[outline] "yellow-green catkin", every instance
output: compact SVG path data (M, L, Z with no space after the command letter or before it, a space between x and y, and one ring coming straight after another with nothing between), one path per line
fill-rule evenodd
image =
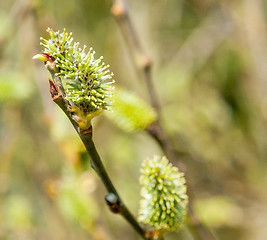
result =
M112 106L112 112L106 115L117 125L124 130L128 132L132 132L138 130L142 130L152 123L156 120L157 114L151 106L134 94L123 89L116 88L114 92L114 103Z
M41 38L41 44L44 48L44 52L41 54L47 54L52 57L56 71L52 72L53 79L59 77L61 80L62 86L64 90L64 96L75 113L80 117L85 118L89 115L92 116L97 115L103 111L101 110L109 110L112 86L114 80L112 79L113 73L110 73L109 66L102 62L103 56L95 60L95 51L91 48L86 52L86 46L80 47L79 42L73 42L72 33L68 34L65 30L62 32L55 32L48 27L47 32L49 33L50 39ZM39 55L39 57L34 57L45 62L44 55Z
M187 211L188 197L186 193L186 188L184 174L171 164L165 156L161 158L155 155L153 158L146 159L142 165L141 172L140 182L142 186L141 193L142 198L140 202L140 206L138 220L143 223L150 225L155 229L164 232L178 230L183 224Z

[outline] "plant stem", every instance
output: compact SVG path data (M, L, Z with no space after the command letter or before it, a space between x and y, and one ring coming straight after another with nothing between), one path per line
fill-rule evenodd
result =
M75 129L79 135L89 155L90 155L91 165L100 178L109 194L114 194L118 201L119 209L118 214L119 212L122 216L134 229L143 239L147 239L145 235L146 234L145 230L141 227L134 217L125 205L121 199L117 191L107 173L100 157L95 147L94 143L92 139L92 127L86 131L80 131L78 126L76 122L74 121L65 101L59 93L57 96L57 92L52 81L50 81L50 90L53 100L63 111L67 116L73 125Z
M110 179L106 171L99 155L96 149L92 139L92 131L90 132L85 134L81 132L80 135L81 139L83 142L91 158L91 163L92 167L96 172L101 179L108 193L113 193L118 198L121 208L122 206L120 213L131 225L139 234L143 239L147 239L145 237L145 232L140 226L126 206L125 206L118 193Z
M160 116L161 110L157 95L156 94L151 74L152 61L146 54L141 45L138 37L132 23L129 15L125 6L125 0L114 0L114 3L112 7L111 12L117 21L123 36L127 45L128 50L131 56L132 61L136 71L146 85L147 89L150 99L152 107L158 112L158 119L146 129L149 134L154 138L168 158L172 162L176 162L180 170L184 170L183 166L179 163L177 155L168 136L164 130L161 123ZM192 193L192 188L187 181L189 199L189 212L188 210L189 219L188 224L195 239L202 240L216 240L216 238L213 234L205 225L201 223L194 211L192 205L193 200Z

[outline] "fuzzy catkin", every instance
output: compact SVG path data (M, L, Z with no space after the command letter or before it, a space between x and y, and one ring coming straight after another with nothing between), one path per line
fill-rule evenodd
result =
M81 48L79 46L79 42L73 42L72 33L68 34L65 30L62 33L53 31L52 29L48 28L48 32L50 36L49 40L41 38L41 43L44 47L44 52L52 56L55 60L56 66L59 70L53 75L56 77L60 77L66 96L66 98L75 111L83 112L78 115L83 115L85 116L90 113L99 112L103 110L109 110L111 91L114 88L110 85L115 81L111 79L114 74L109 72L109 65L105 65L102 61L103 57L95 59L95 52L91 47L87 53L86 50L86 45Z
M153 108L148 104L140 98L133 93L127 91L123 89L116 88L114 92L114 103L112 107L112 113L108 113L108 117L118 126L125 131L130 132L147 129L146 128L156 120L157 115Z
M139 215L138 220L153 227L157 230L165 232L177 230L181 227L184 221L187 211L188 197L186 193L186 190L184 174L180 172L177 168L171 165L166 157L162 157L154 156L153 158L147 159L144 162L142 166L141 173L140 182L142 186L141 193L142 198L140 202Z

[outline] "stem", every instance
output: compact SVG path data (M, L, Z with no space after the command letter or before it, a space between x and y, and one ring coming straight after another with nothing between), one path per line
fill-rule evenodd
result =
M121 199L117 191L107 173L99 155L95 147L94 143L92 139L92 127L86 131L80 131L77 123L73 120L72 115L67 106L68 106L61 94L57 94L57 90L55 86L51 80L50 83L50 90L53 100L63 111L67 116L73 125L75 129L79 135L82 141L85 146L88 153L90 155L91 165L100 178L109 194L114 194L118 201L119 211L115 213L120 213L122 216L134 229L143 239L147 239L145 235L146 234L145 230L141 228L141 227L134 217L125 205Z
M108 193L112 193L118 198L121 208L120 214L124 217L139 234L143 239L146 239L145 234L145 232L140 226L126 206L125 206L118 193L108 175L93 142L92 137L92 132L91 132L84 134L85 133L80 133L81 140L82 140L91 158L92 166L93 168L101 179Z
M111 12L117 21L123 36L136 71L138 75L141 75L143 81L146 85L147 89L150 99L152 107L158 112L158 119L146 129L149 134L154 138L168 158L172 162L176 162L178 166L181 170L184 170L183 166L178 162L178 157L172 145L172 143L162 126L160 116L161 110L157 95L156 94L151 74L152 61L146 54L142 47L140 43L139 37L137 35L125 6L125 0L114 0L114 3L112 7ZM189 190L188 193L190 199L189 204L189 212L188 210L189 219L188 224L195 239L202 240L216 240L216 238L213 234L205 225L201 223L194 211L192 205L193 199L192 192L192 188L187 180L187 185Z
M150 129L154 132L149 132L165 150L166 155L169 160L173 162L177 162L177 157L174 152L170 143L169 145L168 137L162 127L160 116L161 109L160 106L151 75L152 60L150 58L145 52L142 47L139 39L137 35L125 6L124 0L115 0L111 12L117 21L123 36L127 45L127 48L131 56L132 61L134 66L137 73L145 84L147 89L152 107L158 112L158 118L153 125L154 126Z
M101 179L106 189L109 193L113 193L117 195L118 195L115 188L110 179L105 169L98 153L92 140L92 132L90 132L85 134L81 133L80 132L80 137L90 156L92 163L92 167L96 172Z

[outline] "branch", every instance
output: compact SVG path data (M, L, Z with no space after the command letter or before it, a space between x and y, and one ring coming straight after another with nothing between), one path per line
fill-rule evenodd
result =
M160 106L156 94L152 80L151 75L151 71L152 61L150 57L146 54L142 47L138 37L132 23L128 13L126 10L125 4L123 0L115 0L111 12L116 19L126 43L127 49L130 53L133 64L137 73L141 78L146 85L149 96L153 107L158 111L160 110Z
M71 122L81 139L86 148L87 152L89 153L92 167L98 175L103 183L108 193L105 199L107 204L112 212L121 214L123 218L127 221L143 239L147 239L145 231L141 227L126 206L125 206L118 193L107 173L100 157L95 147L94 143L92 139L92 127L85 131L80 131L79 127L75 120L72 118L72 114L68 107L67 103L59 92L56 85L49 79L50 87L50 92L53 100L63 111L67 116Z
M123 36L127 45L128 50L130 54L136 71L138 75L141 75L143 81L146 85L148 94L150 98L151 104L158 113L158 119L146 129L149 134L153 137L165 153L168 159L172 162L176 162L178 166L182 171L184 168L178 161L178 157L172 145L172 143L163 128L161 123L160 114L161 111L159 102L155 90L151 74L152 61L146 54L141 45L126 8L123 0L114 0L114 3L112 7L111 12L117 21ZM188 224L191 231L195 238L201 240L214 240L216 239L212 232L204 225L200 221L197 217L193 210L192 206L192 202L193 198L191 193L192 189L189 183L187 183L188 189L190 190L188 194L190 199L189 204L189 212L188 210L189 219Z

